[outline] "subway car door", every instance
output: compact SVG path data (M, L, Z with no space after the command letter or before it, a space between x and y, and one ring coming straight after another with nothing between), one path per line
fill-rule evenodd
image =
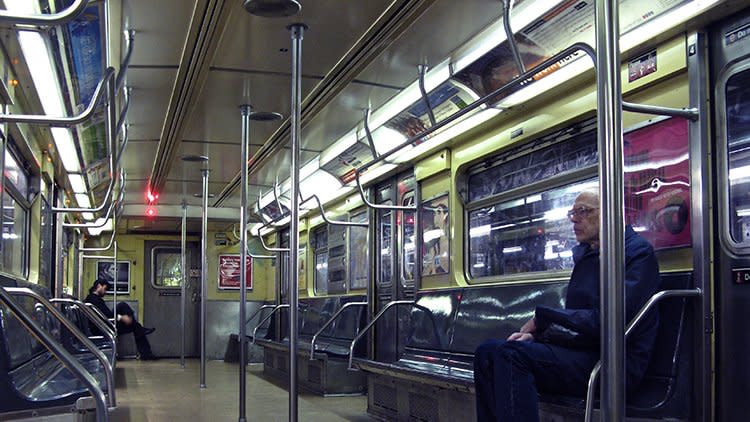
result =
M412 300L415 295L415 271L416 267L415 226L416 211L376 210L377 231L376 254L376 280L375 284L376 312L380 311L388 302L396 300ZM387 362L395 361L403 350L410 311L407 307L402 306L387 312L376 327L376 359ZM376 202L382 205L414 206L416 202L416 180L412 174L405 174L381 184L376 188Z
M745 420L750 411L750 403L747 399L750 395L750 333L746 327L750 318L750 14L746 11L719 25L711 34L712 73L714 85L715 122L716 204L715 217L718 221L716 232L717 273L714 279L716 296L715 322L716 332L716 421Z
M176 357L180 355L181 341L181 312L180 308L182 280L181 273L181 242L159 241L145 241L144 290L144 306L145 318L142 322L145 327L153 327L157 330L149 339L154 355L161 357ZM185 349L186 356L197 356L199 352L198 345L198 313L200 297L200 255L198 245L192 242L187 244L187 268L196 270L188 273L185 303L186 307L185 332L186 332Z

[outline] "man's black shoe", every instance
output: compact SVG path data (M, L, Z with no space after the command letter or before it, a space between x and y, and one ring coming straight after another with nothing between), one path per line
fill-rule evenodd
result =
M144 333L145 335L149 335L156 331L156 328L144 328Z
M142 355L140 356L140 360L145 361L154 361L159 359L158 357L152 354L147 354L149 355Z

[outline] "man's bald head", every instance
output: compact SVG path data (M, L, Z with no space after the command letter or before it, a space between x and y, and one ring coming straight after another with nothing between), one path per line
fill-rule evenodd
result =
M573 214L570 219L574 224L574 231L577 241L581 243L588 243L593 247L598 247L599 241L599 196L598 191L587 190L582 192L578 195L572 208Z

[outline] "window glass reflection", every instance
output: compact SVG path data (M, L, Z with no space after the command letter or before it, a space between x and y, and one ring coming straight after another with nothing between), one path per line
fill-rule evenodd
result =
M469 213L470 237L469 247L470 256L469 269L471 276L475 278L533 272L571 269L573 265L572 249L577 243L567 213L579 193L596 185L594 179L579 183L549 190L475 210Z
M448 194L424 203L422 209L420 217L422 230L422 275L425 276L448 273L450 260Z
M729 210L729 230L732 238L736 243L750 244L750 91L750 69L732 76L727 82L726 89L726 120L728 151Z
M25 276L26 238L26 232L28 213L13 197L7 193L3 197L3 222L2 233L3 267L5 271L18 275Z
M367 238L368 236L368 229L364 227L353 226L349 228L349 241L351 266L350 273L350 283L351 289L363 289L367 287L369 271L368 246ZM360 223L367 223L367 212L360 212L362 213L352 215L349 221Z
M158 250L155 252L154 273L154 278L153 282L156 287L176 288L181 287L182 283L181 252L170 250Z

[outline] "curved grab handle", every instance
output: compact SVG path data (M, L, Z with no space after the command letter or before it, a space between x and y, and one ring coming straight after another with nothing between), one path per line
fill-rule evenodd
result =
M112 345L113 351L116 351L116 335L116 331L113 331L109 323L102 320L87 307L86 304L78 300L65 298L54 298L49 300L52 304L57 303L66 304L72 307L78 307L90 322L94 323L101 332L106 336L107 336ZM114 367L116 358L116 352L114 352L113 361L110 362L111 366Z
M648 311L652 309L657 303L666 298L680 297L684 298L691 297L699 297L703 295L703 291L699 288L693 289L683 289L665 290L658 292L651 297L626 327L625 334L626 339L630 334L643 319ZM585 422L592 422L593 407L595 388L601 368L601 361L599 361L592 370L588 383L588 387L586 399L585 414Z
M288 304L279 304L281 305L276 305L271 313L265 317L254 327L253 332L252 344L255 344L256 340L257 331L263 323L270 319L271 316L278 310L284 308L288 308L291 306Z
M315 345L317 341L318 336L341 315L346 308L353 306L367 306L369 302L350 302L345 304L335 313L332 316L316 333L313 337L311 342L310 353L310 360L314 360Z
M103 365L107 383L107 391L109 402L112 407L116 406L114 377L112 369L107 358L102 351L97 348L75 325L61 314L47 299L28 288L6 287L5 290L8 294L29 297L35 300L40 304L81 342L97 359Z
M116 326L97 308L91 303L83 302L86 308L90 310L94 314L101 320L108 324L110 330L117 336Z
M387 303L378 313L358 334L352 341L350 345L349 356L348 369L351 370L358 370L353 367L353 351L356 344L375 324L389 309L395 306L408 305L414 305L417 303L412 300L398 300Z
M263 310L276 307L276 305L268 304L264 305L263 305L257 309L252 313L250 317L247 318L245 324L249 324L254 317L260 313L262 313Z
M82 365L73 355L68 352L60 345L31 317L11 298L4 288L0 288L0 302L9 308L23 326L51 352L67 368L81 380L94 399L96 404L97 414L97 422L109 422L108 409L105 394L99 386L97 381Z

